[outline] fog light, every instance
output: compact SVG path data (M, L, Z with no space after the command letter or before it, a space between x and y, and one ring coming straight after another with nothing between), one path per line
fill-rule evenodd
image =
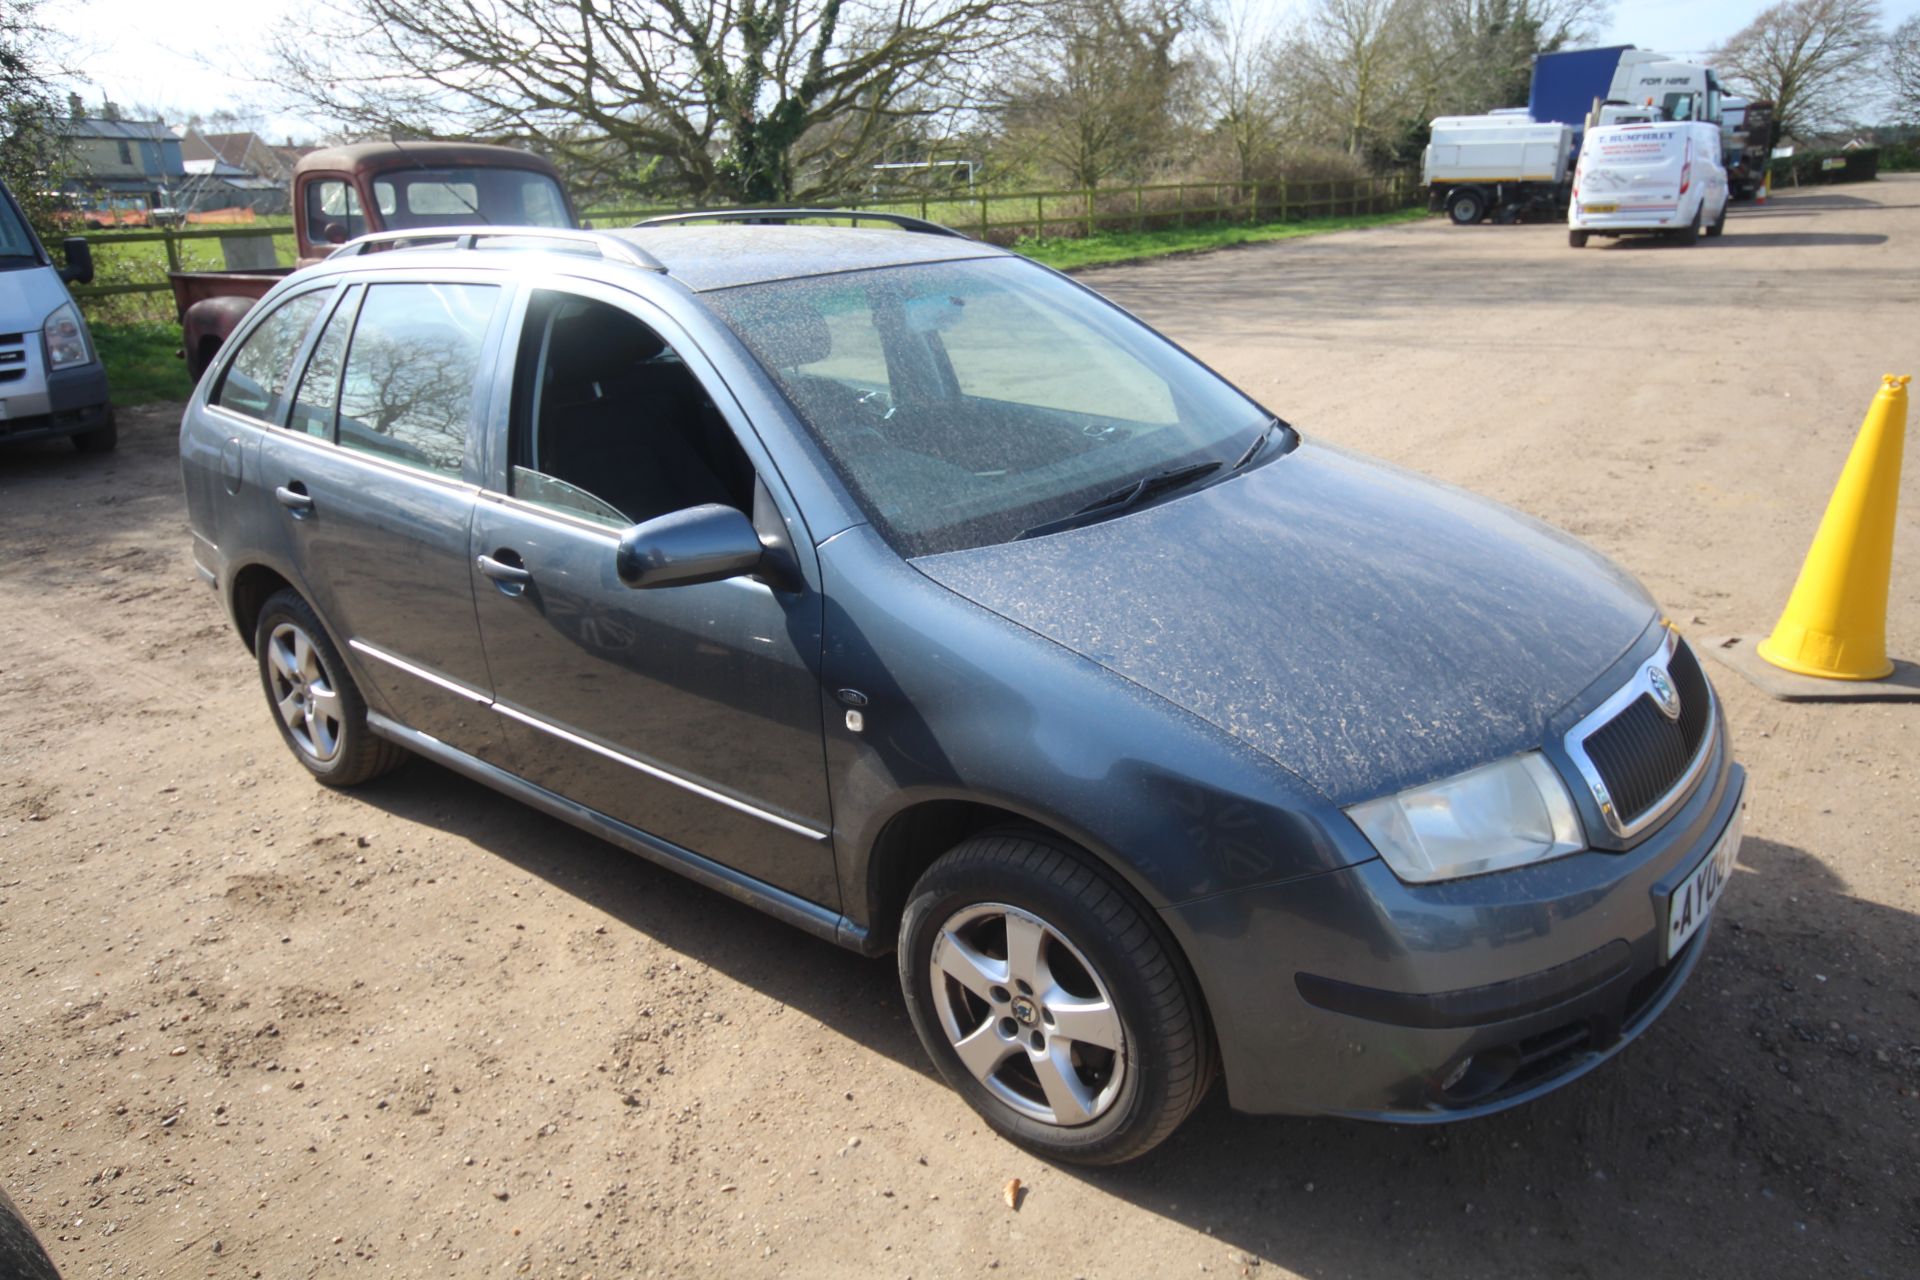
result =
M1440 1092L1450 1092L1465 1078L1474 1061L1472 1054L1460 1059L1442 1080L1440 1084Z

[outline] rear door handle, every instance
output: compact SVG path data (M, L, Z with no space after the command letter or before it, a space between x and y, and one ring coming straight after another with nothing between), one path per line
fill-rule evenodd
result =
M314 509L313 499L305 490L304 485L296 481L288 485L280 486L275 489L275 496L278 501L297 516L309 513Z
M485 554L476 557L476 564L480 572L492 580L507 585L524 586L531 583L533 574L522 566L510 564Z

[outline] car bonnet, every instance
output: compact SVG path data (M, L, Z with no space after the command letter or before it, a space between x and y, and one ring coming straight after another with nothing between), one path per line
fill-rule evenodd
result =
M1114 671L1244 740L1343 805L1541 745L1549 718L1589 686L1646 631L1655 614L1651 600L1631 577L1576 540L1496 503L1360 456L1310 443L1242 475L1113 520L1044 537L917 558L913 565L937 583Z

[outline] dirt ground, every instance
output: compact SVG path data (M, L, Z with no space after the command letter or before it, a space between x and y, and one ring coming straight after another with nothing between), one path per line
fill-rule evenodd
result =
M1550 1098L1490 1120L1440 1129L1233 1116L1220 1092L1155 1156L1119 1171L1055 1169L996 1139L931 1074L904 1015L891 964L840 952L423 762L351 795L314 787L277 740L247 655L190 569L173 436L177 406L126 414L120 453L92 459L55 444L0 453L0 1177L69 1277L804 1275L1262 1276L1909 1276L1920 1272L1920 705L1786 705L1713 667L1752 778L1747 844L1700 970L1661 1023L1613 1063ZM1737 211L1724 238L1689 249L1621 242L1571 252L1559 227L1405 226L1090 273L1086 279L1164 328L1316 436L1377 454L1512 503L1590 540L1639 575L1695 636L1770 628L1881 372L1920 372L1920 178L1896 177ZM1920 659L1920 494L1910 477L1896 552L1890 647ZM1012 1177L1027 1187L1016 1212L1001 1197Z

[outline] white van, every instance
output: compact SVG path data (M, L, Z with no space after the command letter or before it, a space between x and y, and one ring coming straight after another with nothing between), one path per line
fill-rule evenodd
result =
M1717 237L1724 230L1729 186L1722 161L1719 126L1704 122L1662 122L1604 126L1589 130L1580 149L1568 211L1569 241L1572 247L1583 248L1591 235L1669 234L1684 244L1696 243L1701 232Z
M93 275L90 251L85 241L76 237L65 241L66 267L56 268L9 190L0 182L0 444L66 436L83 452L104 452L115 447L118 436L106 376L86 323L66 286L68 281L87 283Z

